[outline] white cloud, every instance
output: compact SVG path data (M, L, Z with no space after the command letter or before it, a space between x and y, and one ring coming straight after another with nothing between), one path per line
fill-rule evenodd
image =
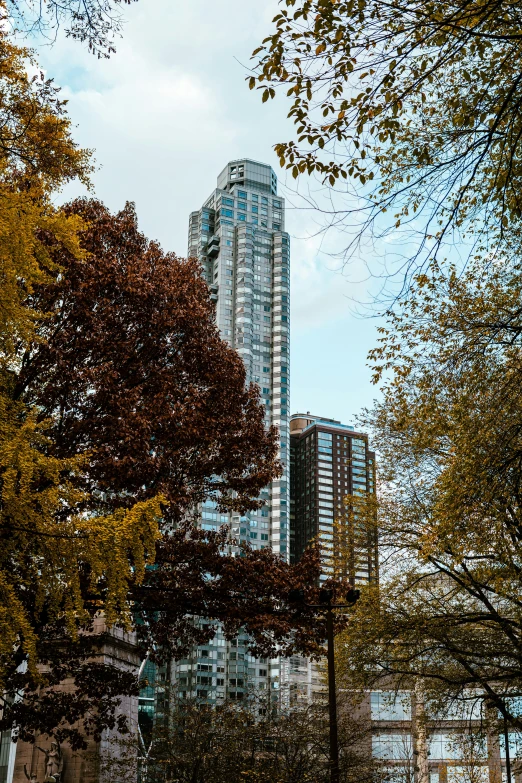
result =
M254 5L232 0L194 0L189 4L172 3L167 0L144 0L123 9L128 18L123 39L117 45L117 53L109 61L96 59L75 42L61 37L55 47L38 50L45 69L63 88L71 116L77 126L76 137L83 146L94 147L100 169L95 176L96 193L114 210L128 200L135 200L143 230L183 256L186 251L186 232L188 213L199 205L215 185L216 176L228 159L245 155L275 163L272 147L280 138L284 121L284 105L262 105L258 94L250 93L244 81L250 53L264 35L277 4L274 0L260 0ZM63 197L70 197L74 191L69 187Z
M78 44L61 35L56 46L37 50L44 69L63 87L79 143L94 150L99 169L94 178L96 193L112 210L121 208L126 200L135 200L142 230L169 250L185 255L188 214L199 206L215 186L216 176L229 159L246 156L270 163L284 182L272 145L289 138L292 129L286 117L288 106L284 98L262 104L258 93L250 92L245 83L250 53L270 31L270 22L278 7L277 0L193 0L186 4L169 0L140 0L135 4L122 6L128 20L122 41L117 43L117 53L109 61L96 59ZM339 263L327 254L344 238L332 234L326 243L315 234L318 224L311 211L288 210L287 227L292 236L292 313L293 399L299 406L346 419L372 396L364 357L374 338L374 326L356 321L349 309L354 285L336 271ZM77 186L70 186L62 197L77 196Z
M346 316L349 309L350 284L339 268L340 265L320 252L320 237L313 237L306 240L294 239L292 246L292 275L291 279L292 301L292 321L294 334L316 328Z

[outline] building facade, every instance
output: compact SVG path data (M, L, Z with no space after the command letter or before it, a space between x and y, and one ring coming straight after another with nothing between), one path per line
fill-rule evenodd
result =
M361 496L375 494L375 453L370 450L367 435L355 431L353 427L332 419L307 414L295 413L290 420L291 477L290 510L292 537L292 559L297 562L311 541L319 540L322 557L321 582L334 576L334 560L337 565L335 575L343 578L352 585L364 583L378 576L377 540L374 532L357 523L357 511L347 520L345 501L346 495ZM342 538L343 557L341 574L335 544Z
M127 774L124 779L137 780L137 759L134 753L127 759L128 754L119 731L115 728L103 731L101 741L96 741L91 734L85 736L86 748L74 750L66 741L58 745L62 769L56 783L115 783L123 778L114 773L124 758ZM39 783L46 779L46 751L52 750L52 745L56 740L44 734L39 735L35 744L19 740L16 744L11 741L11 732L3 732L0 736L0 783L26 783L29 778ZM109 666L120 671L138 675L140 663L135 633L116 627L106 628L103 617L98 616L94 620L93 632L99 637L99 647L90 660L94 663ZM125 717L132 732L137 731L138 717L138 698L134 695L127 695L120 698L117 714ZM68 693L75 689L72 679L68 679L53 688L59 692ZM75 727L82 731L82 723L78 722Z
M386 783L502 783L507 783L505 741L502 722L486 705L479 693L469 692L463 694L464 698L444 706L431 702L418 687L398 690L391 681L383 689L366 694L364 706L371 720L372 756L375 763L376 779ZM509 732L509 752L511 763L511 783L519 783L522 773L521 751L522 747L520 732Z

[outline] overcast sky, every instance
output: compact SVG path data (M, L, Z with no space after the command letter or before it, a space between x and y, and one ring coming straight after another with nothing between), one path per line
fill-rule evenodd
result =
M259 94L249 91L245 83L250 53L270 31L270 22L278 6L274 0L192 0L140 0L136 5L123 7L127 22L123 39L117 43L117 53L109 60L98 60L61 34L53 47L38 45L39 62L63 89L76 130L76 139L84 146L94 149L99 169L94 178L96 194L114 211L130 199L136 203L141 229L169 250L185 255L188 212L199 207L215 186L216 176L229 159L248 157L272 164L285 196L285 179L273 151L273 145L290 137L287 104L283 98L262 105ZM291 411L308 411L350 423L361 408L370 405L375 394L365 356L376 340L376 322L355 316L350 300L355 296L364 296L364 288L357 289L329 255L320 253L321 238L316 236L318 220L311 211L288 209L286 226L292 237ZM343 237L330 237L325 247L341 246ZM77 195L75 187L65 195Z

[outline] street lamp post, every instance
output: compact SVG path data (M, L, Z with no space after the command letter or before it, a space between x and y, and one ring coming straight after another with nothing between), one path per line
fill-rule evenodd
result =
M315 605L305 603L303 589L289 591L289 600L303 603L309 608L326 611L327 629L327 658L329 705L329 747L330 783L340 783L337 711L335 670L334 633L334 609L344 609L353 606L359 598L360 591L351 587L346 596L346 604L332 604L333 590L322 589L319 594L319 604Z

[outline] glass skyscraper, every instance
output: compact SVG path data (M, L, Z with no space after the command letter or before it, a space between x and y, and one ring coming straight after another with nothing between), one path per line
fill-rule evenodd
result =
M191 213L189 221L188 254L198 258L216 304L216 320L222 336L241 356L247 372L247 381L255 381L261 389L266 425L276 425L280 433L280 457L285 473L260 495L266 503L261 510L240 516L236 513L229 519L217 513L213 503L207 502L202 512L202 525L211 529L225 522L230 523L233 536L240 542L248 541L255 549L270 545L285 558L289 559L289 477L288 473L289 425L289 328L290 324L289 267L290 242L285 227L284 201L277 193L277 177L270 166L246 159L229 162L217 177L217 186L198 211Z
M247 159L230 161L217 177L217 185L200 209L191 213L189 220L188 255L198 258L216 308L216 321L222 336L240 355L245 365L248 382L256 382L261 390L266 426L275 425L280 432L279 457L284 467L283 475L259 494L264 503L260 510L242 514L221 514L211 500L205 502L201 509L201 527L212 531L224 524L230 525L232 538L240 544L248 542L255 550L270 546L287 561L290 556L289 511L289 337L290 315L289 277L290 243L285 228L284 200L277 194L277 177L270 166ZM288 682L289 662L279 660L254 659L248 652L248 637L244 634L227 641L219 629L211 643L194 649L190 658L172 663L166 672L161 672L155 687L155 714L160 717L164 690L181 698L199 698L212 703L225 698L241 702L251 687L259 693L266 692L269 702L281 701L282 684Z

